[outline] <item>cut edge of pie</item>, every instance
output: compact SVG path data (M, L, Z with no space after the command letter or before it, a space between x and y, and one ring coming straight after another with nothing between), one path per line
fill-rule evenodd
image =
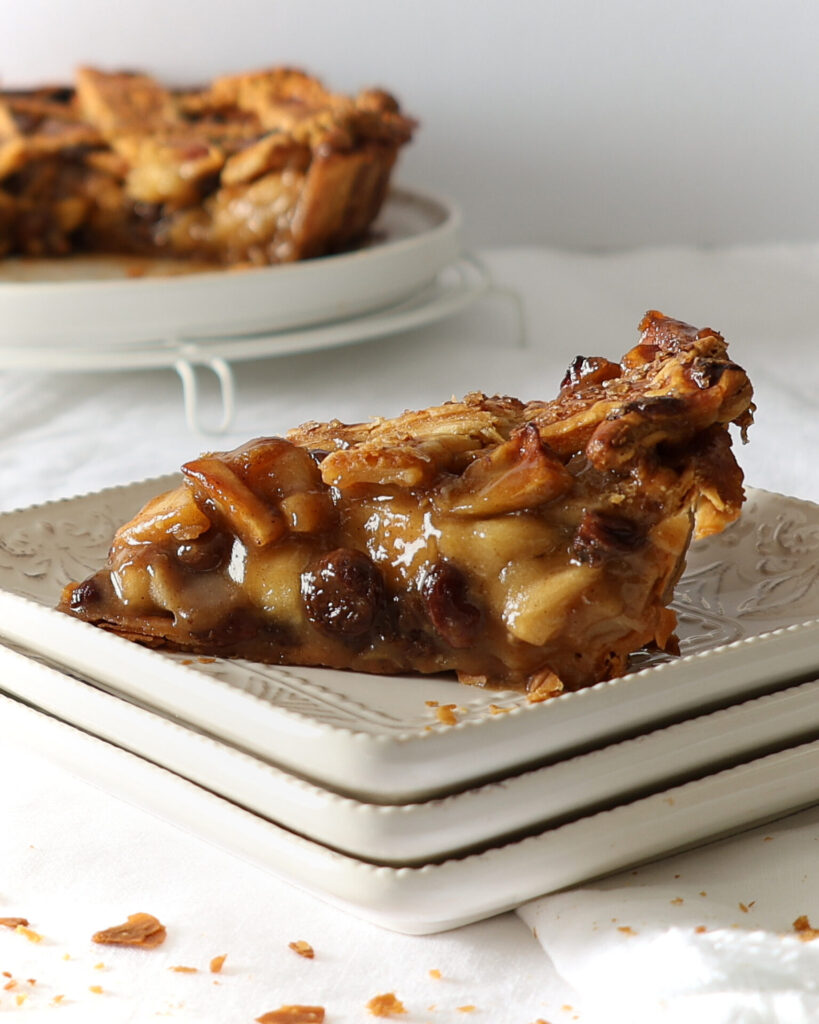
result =
M642 320L640 342L617 363L601 357L576 357L552 402L473 394L437 407L357 424L307 423L283 437L258 438L230 452L208 453L183 465L183 484L155 498L116 532L107 564L85 581L66 586L60 609L143 644L211 656L237 656L274 664L309 665L376 673L456 672L462 682L526 690L537 701L623 674L630 654L646 646L676 652L676 616L669 606L692 537L708 536L738 518L744 497L743 476L732 451L730 423L745 435L753 417L752 387L745 372L728 358L725 340L712 329L699 330L652 310Z

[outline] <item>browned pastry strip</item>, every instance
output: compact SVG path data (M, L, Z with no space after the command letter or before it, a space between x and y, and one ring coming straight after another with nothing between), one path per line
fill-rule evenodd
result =
M66 587L61 609L143 643L211 655L237 655L271 663L317 665L386 673L455 671L466 682L528 689L537 700L621 674L630 653L648 644L675 651L675 617L668 607L691 537L720 530L738 516L743 499L742 475L731 450L728 423L747 429L753 412L751 386L744 372L728 359L725 342L715 331L693 329L652 311L643 319L641 341L619 362L577 357L552 403L468 394L463 401L362 424L308 423L283 438L260 438L231 452L208 454L183 465L184 483L154 500L116 534L107 565L85 582Z

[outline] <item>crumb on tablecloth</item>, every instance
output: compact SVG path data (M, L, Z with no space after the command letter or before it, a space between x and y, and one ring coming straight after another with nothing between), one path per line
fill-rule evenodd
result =
M258 1024L323 1024L325 1017L325 1011L323 1007L317 1006L295 1005L283 1005L276 1010L270 1011L255 1019Z
M372 1015L378 1017L387 1017L395 1015L408 1013L402 1002L396 997L394 993L385 993L374 996L367 1004L367 1008Z
M128 916L127 922L105 929L94 934L91 939L96 943L102 944L136 946L146 948L155 948L164 942L167 935L166 929L157 918L150 914L144 913L137 913Z
M295 952L300 956L307 959L313 959L315 954L312 946L306 940L296 940L289 943L289 948Z
M19 927L26 927L29 925L29 921L23 917L0 917L0 926L4 926L15 930Z

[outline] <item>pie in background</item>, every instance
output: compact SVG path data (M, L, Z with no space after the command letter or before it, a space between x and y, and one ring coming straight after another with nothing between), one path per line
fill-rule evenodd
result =
M80 68L73 87L0 92L0 256L54 257L79 252L184 258L229 265L282 263L347 250L363 242L383 203L398 151L411 137L415 126L388 93L370 88L351 98L329 92L318 80L300 71L282 68L218 78L201 90L169 90L147 75Z
M237 656L274 664L326 666L375 673L456 672L462 682L526 690L537 700L623 674L630 654L648 644L674 653L676 618L669 606L691 539L719 531L739 515L744 496L741 471L732 452L729 423L745 432L753 417L752 389L746 373L729 359L722 336L651 312L642 320L640 342L617 363L601 357L576 357L553 401L524 401L475 393L440 406L359 424L307 423L282 437L258 438L231 452L206 454L182 466L183 484L151 501L116 533L106 566L85 581L66 586L60 609L143 644L211 656Z

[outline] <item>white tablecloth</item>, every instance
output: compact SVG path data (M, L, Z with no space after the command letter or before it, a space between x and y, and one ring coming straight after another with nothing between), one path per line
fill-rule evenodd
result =
M370 1019L365 1004L376 993L395 992L407 1008L406 1023L471 1019L514 1024L535 1022L688 1020L757 1022L815 1020L818 949L783 936L802 913L819 920L819 812L809 811L758 831L578 890L537 901L521 911L439 936L411 939L365 925L104 793L64 773L2 734L0 774L4 781L0 827L0 916L26 916L43 942L0 926L0 969L11 974L0 985L0 1012L55 1013L67 1021L139 1022L165 1015L180 1021L248 1021L283 1004L322 1004L329 1024ZM497 283L515 289L524 301L523 336L515 304L502 294L490 294L460 316L429 328L362 345L237 365L239 409L230 433L218 439L194 437L186 427L178 381L172 372L0 375L0 507L9 508L167 472L203 448L225 448L310 418L351 420L423 406L474 389L529 398L552 396L567 364L577 353L618 356L633 343L637 323L647 307L722 331L754 381L759 410L749 446L738 450L749 484L819 501L819 247L779 247L711 251L664 249L598 257L531 248L484 253ZM157 914L168 927L168 941L153 952L93 947L90 934L139 910ZM300 959L287 946L299 938L315 946L315 960ZM207 972L210 957L228 954L221 975ZM197 973L173 972L180 965L200 968Z

